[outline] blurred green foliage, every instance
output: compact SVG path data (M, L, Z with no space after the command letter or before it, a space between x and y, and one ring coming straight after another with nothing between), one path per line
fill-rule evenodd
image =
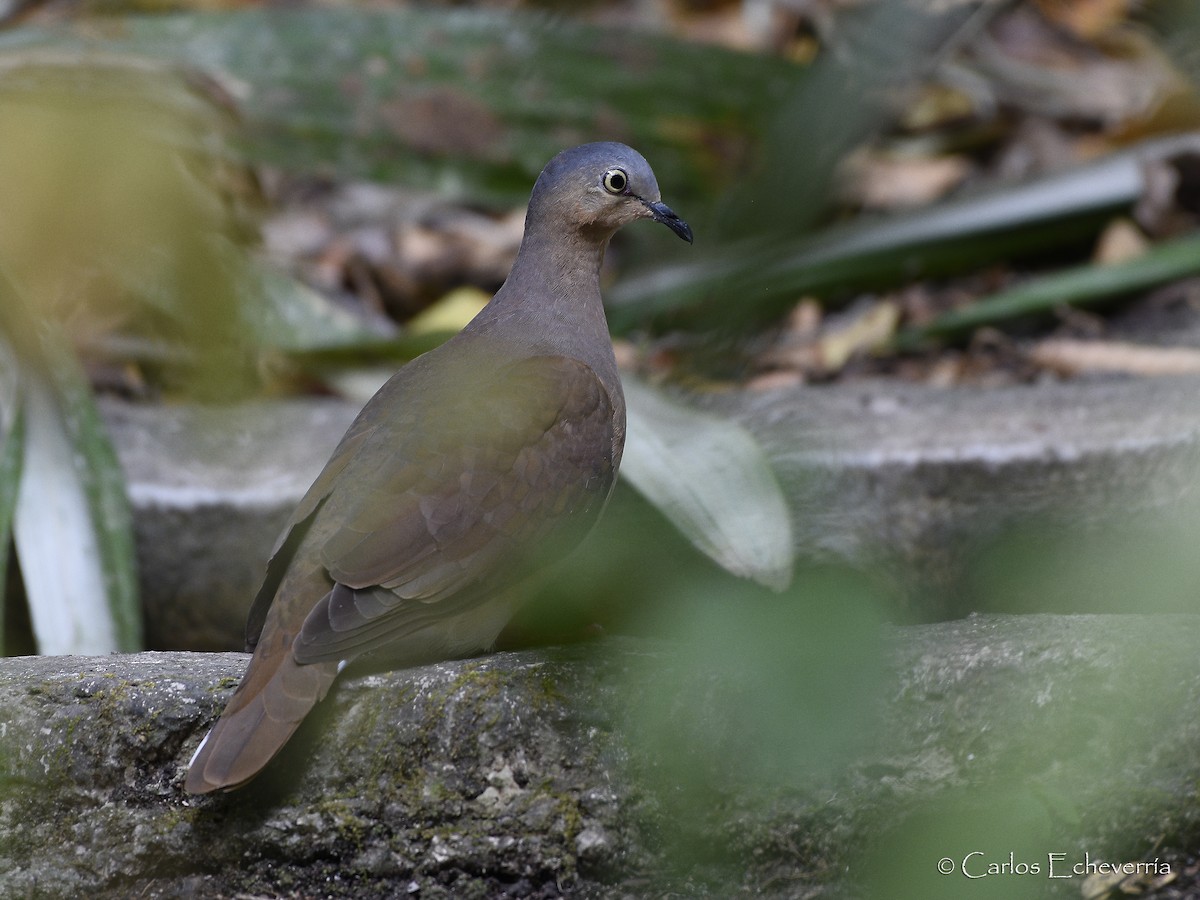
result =
M866 579L843 570L808 566L797 572L796 587L779 595L747 583L700 577L680 578L665 591L653 593L635 616L637 631L664 636L662 647L629 670L620 692L633 750L630 767L655 798L656 838L667 847L678 877L713 886L740 883L747 859L781 837L781 822L764 829L761 816L785 799L827 783L880 738L880 700L887 692L883 629L886 601Z
M955 900L968 896L974 900L1007 900L1012 897L1042 897L1051 886L1048 854L1062 847L1060 824L1033 790L1016 778L1011 782L952 790L923 804L900 820L884 823L879 838L865 849L854 865L865 897L901 900ZM1062 865L1058 874L1069 873L1069 864Z
M126 62L42 61L35 55L8 67L0 78L0 195L5 198L5 215L0 223L0 260L13 282L24 323L5 323L23 359L37 356L29 334L47 327L59 329L78 347L95 346L116 333L150 350L165 345L175 351L158 355L192 390L223 398L244 393L251 361L234 274L221 257L221 243L238 232L232 205L223 197L219 154L225 127L215 107L194 93L180 75Z
M750 783L765 792L799 786L837 769L848 756L872 740L883 676L881 636L885 603L864 578L836 569L806 567L791 591L779 594L744 583L722 584L709 579L681 580L641 611L640 629L677 638L679 651L665 650L670 664L661 668L649 659L645 670L631 673L630 698L641 735L679 768L664 773L664 795L679 798L700 816L710 787L730 782Z
M130 516L123 477L94 403L76 348L96 347L117 335L144 348L169 347L172 352L142 350L144 360L158 359L165 383L189 387L200 395L230 397L244 392L252 367L232 274L222 263L219 242L235 229L217 189L215 142L220 131L212 106L197 99L178 76L126 64L26 59L5 69L0 78L0 192L5 208L0 223L0 333L14 365L6 369L6 489L16 495L13 527L37 644L44 652L97 652L139 648L141 628Z
M1084 526L1071 519L1023 521L976 548L961 586L963 606L978 612L1021 613L1196 613L1200 607L1200 558L1193 550L1200 512L1193 510L1149 517L1143 514Z
M23 29L0 36L0 51L25 52L50 46L59 52L116 54L201 70L213 76L212 90L238 110L241 121L235 144L249 159L286 168L423 186L474 202L520 204L546 161L564 147L595 139L620 139L638 147L655 164L664 192L686 207L697 197L714 197L728 185L731 170L746 152L761 119L771 114L796 77L797 67L767 55L742 53L625 28L598 28L561 16L482 9L397 8L388 10L347 8L265 9L172 16L126 16L51 29Z

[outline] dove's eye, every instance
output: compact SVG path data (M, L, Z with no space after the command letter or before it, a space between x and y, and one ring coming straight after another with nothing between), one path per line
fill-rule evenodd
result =
M603 176L602 183L605 190L612 194L621 194L628 188L628 176L621 168L615 168L607 171Z

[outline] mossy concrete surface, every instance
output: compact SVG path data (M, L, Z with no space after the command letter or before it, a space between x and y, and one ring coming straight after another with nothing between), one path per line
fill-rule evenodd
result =
M184 764L243 672L244 655L154 652L105 658L21 658L0 660L0 897L583 897L702 896L1079 897L1082 875L1050 881L1045 871L1049 854L1061 853L1067 867L1083 860L1182 862L1200 836L1200 617L999 616L885 630L887 673L872 703L878 714L853 754L805 777L755 771L756 750L773 735L736 728L735 672L700 672L697 692L668 698L656 723L632 714L681 660L669 646L632 639L609 639L558 649L516 652L395 672L348 674L261 778L232 794L192 798L180 790ZM1041 873L999 873L989 882L936 873L940 858L962 861L1039 862ZM708 756L703 735L719 736L726 749Z

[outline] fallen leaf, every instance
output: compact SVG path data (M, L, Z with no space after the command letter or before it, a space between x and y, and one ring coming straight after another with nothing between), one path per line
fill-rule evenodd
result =
M1102 265L1125 262L1141 256L1147 251L1149 244L1148 239L1135 223L1126 218L1118 218L1110 223L1099 236L1093 258L1095 262Z
M1080 887L1081 900L1105 900L1118 890L1123 879L1123 875L1112 873L1103 873L1095 872L1085 877Z
M972 164L965 156L957 155L925 157L878 154L866 155L858 154L847 163L842 179L847 199L860 204L865 208L882 210L922 206L937 200L962 183L972 171Z
M785 333L779 345L763 355L763 368L789 370L816 375L827 375L841 370L851 358L883 347L894 335L900 319L900 305L889 299L854 308L822 320L819 309L814 313L812 305L800 303L792 314L793 327Z
M939 84L930 84L921 87L914 101L904 111L899 124L909 131L927 131L959 121L966 120L976 112L974 98L965 91L949 85Z
M1048 339L1039 342L1030 349L1028 356L1031 362L1064 375L1071 376L1094 373L1117 373L1142 376L1164 376L1200 373L1200 348L1163 347L1112 341L1084 341L1068 339Z
M824 309L817 299L810 297L804 297L796 306L788 317L786 325L787 331L793 336L805 339L816 337L824 318Z
M751 391L764 391L794 388L804 385L806 381L804 374L799 371L774 370L755 376L744 384L744 388Z
M410 321L408 325L409 332L414 335L448 331L457 332L479 313L491 298L487 293L477 288L463 287L452 291Z
M1131 0L1036 0L1037 6L1048 19L1085 40L1094 39L1123 22L1130 10Z
M900 317L899 307L894 301L886 300L875 303L844 326L830 331L824 335L818 343L821 361L827 371L838 371L855 355L874 350L886 344L895 333Z

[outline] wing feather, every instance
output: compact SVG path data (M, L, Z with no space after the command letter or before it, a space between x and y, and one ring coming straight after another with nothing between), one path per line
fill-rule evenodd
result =
M614 434L614 402L596 374L585 364L565 357L541 356L508 364L468 397L426 411L423 432L430 440L400 441L390 458L374 446L363 446L363 458L379 462L372 483L382 486L368 495L338 489L317 510L314 532L323 531L321 519L338 523L318 545L320 560L336 585L308 614L292 649L301 664L347 658L458 614L526 577L540 556L561 556L593 525L613 484L620 441ZM348 465L342 478L355 474Z

